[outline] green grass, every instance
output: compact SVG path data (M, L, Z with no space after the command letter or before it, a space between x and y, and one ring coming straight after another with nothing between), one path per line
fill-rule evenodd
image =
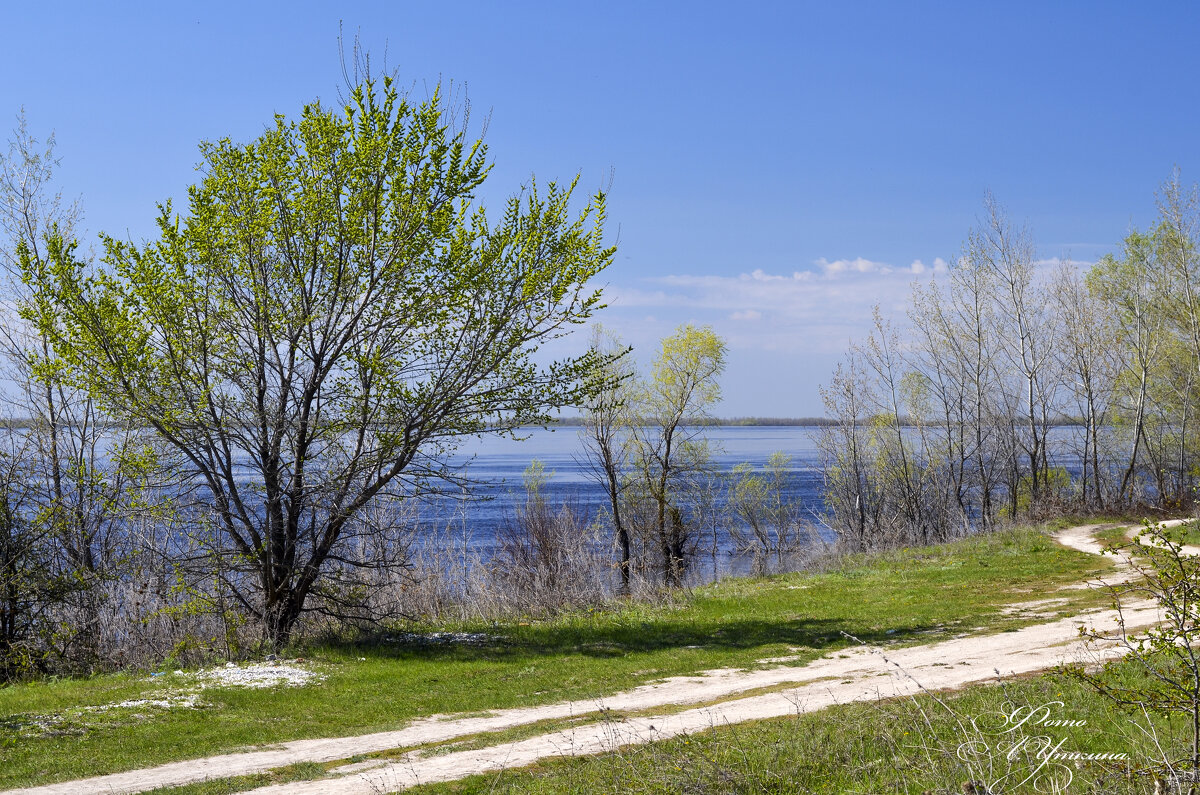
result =
M1064 741L1059 750L1098 754L1127 753L1126 762L1068 762L1072 782L1066 792L1147 793L1154 787L1140 769L1162 758L1160 750L1138 726L1152 726L1169 754L1178 759L1186 753L1186 727L1179 721L1120 711L1074 679L1055 674L970 687L954 694L835 706L815 713L727 726L595 757L549 759L537 765L407 790L415 795L448 795L530 793L549 795L583 792L658 793L694 792L808 794L908 792L961 793L966 780L990 784L1011 773L1005 792L1036 792L1033 783L1017 784L1039 764L1032 738L1045 736ZM1053 718L1084 722L1083 726L1020 728L1002 734L994 716L1013 712L1011 705L1033 707L1061 701L1049 709ZM969 766L958 752L967 741L986 743ZM1004 754L1022 735L1031 738L1011 762ZM1113 675L1128 681L1139 674L1125 663ZM973 729L972 720L977 718L983 731Z
M147 795L230 795L276 784L314 780L324 777L329 766L315 763L300 763L257 774L224 778L177 787L160 788L147 791Z
M1079 581L1109 567L1108 561L1061 548L1035 530L1018 530L933 547L849 560L826 573L730 580L678 596L671 605L628 604L604 611L582 611L543 621L427 627L418 630L457 629L489 633L500 640L480 647L415 647L382 642L309 648L301 652L327 676L321 685L264 690L205 689L202 709L78 712L83 707L157 695L184 685L171 674L153 678L119 674L22 684L0 689L0 788L71 779L301 738L350 735L400 728L415 718L437 713L459 713L597 697L660 678L722 667L755 667L762 658L798 655L797 665L848 644L841 631L878 645L927 642L982 627L997 631L1029 623L1029 618L1002 614L1002 605L1034 598L1062 583ZM1055 593L1073 600L1067 611L1103 602L1103 597L1085 590ZM63 717L48 734L29 728L30 715Z
M317 764L310 761L302 761L298 764L278 767L274 770L249 776L233 776L185 785L185 787L168 787L146 790L147 795L230 795L276 784L286 784L291 782L312 781L318 778L324 778L330 766Z
M1127 536L1128 525L1124 524L1120 524L1102 528L1094 533L1095 537L1100 541L1109 546L1116 547L1124 547L1129 544L1129 540Z
M1178 536L1182 543L1189 545L1200 546L1200 526L1195 522L1191 522L1177 527Z
M1100 530L1095 534L1097 538L1112 546L1129 549L1133 546L1130 536L1130 528L1142 528L1142 521L1131 519ZM1200 525L1195 522L1191 522L1170 528L1166 531L1174 541L1187 545L1200 546Z

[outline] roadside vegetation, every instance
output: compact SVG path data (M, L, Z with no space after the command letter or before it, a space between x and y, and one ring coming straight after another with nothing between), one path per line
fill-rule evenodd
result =
M969 687L957 693L834 706L814 713L727 726L597 756L554 759L529 767L417 787L407 791L424 795L483 793L564 793L589 792L669 793L686 792L826 794L895 792L949 795L991 792L1057 792L1134 795L1156 792L1154 775L1143 768L1158 759L1179 759L1189 753L1186 721L1119 709L1082 683L1060 674ZM1037 710L1047 704L1050 720L1084 721L1074 726L1026 726L1005 735L1002 717L1018 709ZM1037 754L1045 748L1039 737L1050 737L1060 752L1101 755L1126 754L1125 759L1067 760L1042 767ZM1146 678L1127 667L1118 673L1129 686L1146 685ZM210 789L179 790L198 794L238 791L216 784ZM1011 759L1006 754L1027 737Z
M201 690L195 706L167 708L138 706L93 713L87 708L188 694L191 674L167 666L161 675L105 674L83 679L43 680L1 688L0 787L74 778L290 739L357 734L399 727L415 717L594 698L667 677L718 668L763 666L766 659L787 658L795 666L850 644L842 632L882 646L932 642L966 632L1000 631L1048 618L1001 609L1108 570L1108 560L1061 548L1036 529L1027 528L968 538L948 545L847 557L818 572L738 579L681 592L662 604L625 603L602 610L573 610L542 620L437 624L381 632L356 642L294 650L305 659L299 666L324 676L318 685L261 689L211 687ZM1066 616L1102 602L1102 596L1086 590L1064 590L1053 611ZM439 642L435 632L462 633L463 642Z
M1128 609L1136 600L1148 598L1159 608L1163 623L1135 632L1122 625L1116 633L1084 632L1096 641L1116 639L1127 655L1102 665L1070 663L1052 673L973 686L946 695L925 691L913 697L836 706L791 717L725 726L599 755L551 759L532 766L414 788L418 793L554 793L579 791L844 793L892 791L928 794L1030 792L1110 795L1196 792L1200 740L1200 696L1197 659L1197 569L1200 559L1179 547L1194 537L1194 523L1171 528L1147 522L1145 528L1117 526L1101 531L1111 537L1108 551L1125 556L1137 576L1105 589L1116 607Z

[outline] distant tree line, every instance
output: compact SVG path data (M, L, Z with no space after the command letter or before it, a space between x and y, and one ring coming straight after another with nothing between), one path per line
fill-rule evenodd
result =
M1004 520L1070 510L1180 509L1195 503L1200 430L1196 409L1200 380L1200 205L1195 188L1184 187L1176 173L1158 193L1158 220L1151 230L1129 232L1121 249L1084 270L1069 262L1039 263L1030 231L1013 223L989 195L983 219L946 275L914 287L905 332L876 310L874 328L865 341L852 347L821 394L832 423L820 435L831 524L850 549L939 541ZM1068 470L1055 456L1067 456L1074 465ZM1070 417L1071 431L1054 431Z
M826 417L686 417L681 424L688 426L727 427L818 427L835 424L836 421ZM588 425L589 419L585 416L569 416L555 419L553 425L565 427L582 427ZM647 424L653 424L653 418L644 418Z

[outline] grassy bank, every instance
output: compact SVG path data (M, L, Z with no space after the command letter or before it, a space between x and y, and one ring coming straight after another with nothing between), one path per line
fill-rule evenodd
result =
M1153 793L1155 783L1139 769L1168 755L1176 759L1186 755L1184 723L1117 710L1087 687L1067 677L1053 674L989 685L977 685L952 694L837 706L815 713L722 727L601 756L553 759L534 766L408 790L415 795L466 795L475 793L561 795L579 792L663 793L769 793L817 795L843 793L963 793L967 781L985 784L990 792ZM1051 720L1067 720L1079 725L1006 727L1000 715L1014 715L1014 707L1036 710L1046 704ZM1067 760L1042 766L1040 737L1049 737L1059 752L1104 755L1125 754L1125 759ZM219 784L208 790L195 789L188 795L213 795L234 791ZM1124 677L1138 676L1127 666ZM1055 791L1052 780L1065 787Z
M1112 565L1106 560L1060 548L1037 530L1027 528L926 548L846 560L824 573L730 580L677 596L661 605L628 604L612 610L578 612L543 621L514 621L502 624L406 627L407 632L459 631L486 635L475 644L421 643L387 634L364 643L294 650L324 681L302 687L255 690L214 686L199 692L195 708L142 706L93 709L132 700L186 696L194 680L188 673L155 676L107 675L84 680L43 681L0 688L0 788L69 779L300 738L357 734L401 727L418 716L594 698L661 678L716 668L759 666L764 658L794 656L796 665L848 644L841 631L880 645L930 642L967 631L998 631L1038 620L1000 609L1096 574ZM1065 614L1100 602L1100 596L1084 590L1055 593L1072 600L1058 608Z

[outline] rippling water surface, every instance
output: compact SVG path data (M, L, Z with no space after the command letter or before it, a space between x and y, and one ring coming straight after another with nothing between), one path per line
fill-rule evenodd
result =
M426 506L422 522L429 527L455 525L459 537L486 555L494 546L498 529L513 517L518 503L524 499L523 473L534 459L541 461L549 478L544 491L551 505L569 503L591 516L606 504L606 496L601 486L590 478L585 463L579 428L567 427L552 429L529 429L523 433L524 440L490 437L473 441L461 448L454 460L466 465L468 474L479 483L473 490L477 498L464 502L444 501ZM816 444L821 428L806 426L720 426L704 429L713 446L715 468L727 475L737 464L746 463L760 469L777 450L791 457L785 497L799 503L804 511L815 518L824 512L820 460ZM1078 468L1078 459L1067 450L1078 429L1062 427L1051 431L1051 459L1074 473ZM727 535L718 530L717 547L727 552L732 548Z
M528 429L523 440L492 437L473 441L459 450L455 460L466 465L469 476L480 483L473 491L477 498L460 504L445 500L425 507L425 524L454 524L469 537L471 545L486 553L494 544L498 528L513 516L519 501L524 501L523 473L535 458L543 464L548 479L544 491L551 505L568 503L591 515L607 503L604 489L589 476L579 428L565 427L553 429ZM780 450L792 458L786 492L788 499L799 500L806 510L822 511L821 478L815 440L821 429L801 426L719 426L704 430L713 447L713 465L718 471L726 473L743 462L760 469L772 454ZM718 538L720 546L726 547L729 540Z

